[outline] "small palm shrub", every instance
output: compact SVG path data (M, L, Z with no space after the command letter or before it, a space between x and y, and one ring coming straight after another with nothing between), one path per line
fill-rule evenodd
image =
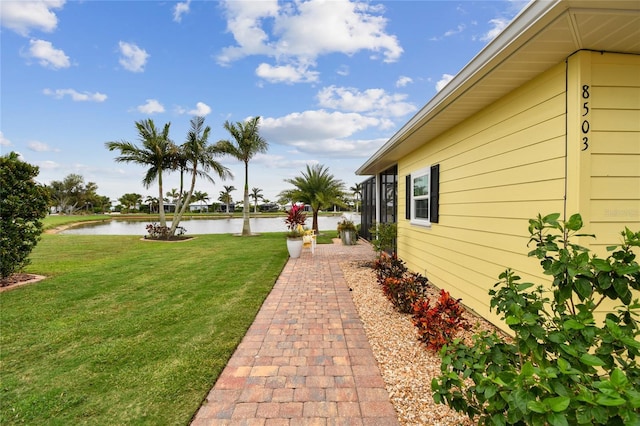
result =
M475 335L471 347L457 340L441 349L441 375L432 381L434 401L446 404L458 411L466 413L482 425L640 425L640 328L638 322L640 303L632 298L631 289L640 290L640 267L635 259L640 243L640 232L622 231L622 245L608 247L609 255L604 259L598 258L586 249L572 242L573 237L588 236L577 232L582 228L582 218L577 213L565 222L559 220L559 213L529 220L530 243L536 243L529 256L538 258L545 274L554 278L550 289L523 282L510 269L502 273L499 281L491 292L491 308L496 310L515 334L513 342L505 342L495 334L481 333ZM595 321L594 312L607 298L619 304L615 310L606 314L604 321Z

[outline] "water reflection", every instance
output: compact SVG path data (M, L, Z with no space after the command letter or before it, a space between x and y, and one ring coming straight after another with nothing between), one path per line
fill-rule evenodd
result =
M141 220L124 220L114 219L107 222L81 224L72 228L62 231L61 234L93 235L138 235L142 236L147 234L145 227L151 221ZM179 225L185 228L188 235L242 233L243 218L217 218L215 219L182 219ZM255 233L272 232L286 232L286 226L283 217L250 218L251 231ZM338 222L344 218L341 216L319 216L318 221L319 230L335 230ZM360 215L351 214L344 215L358 225L360 222ZM312 219L308 217L307 224L310 228ZM171 222L167 221L169 227Z

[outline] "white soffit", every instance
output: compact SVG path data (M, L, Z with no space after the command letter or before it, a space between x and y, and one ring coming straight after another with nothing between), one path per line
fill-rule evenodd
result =
M428 103L365 163L355 172L360 175L373 175L393 166L401 158L435 137L444 132L565 59L577 50L585 49L602 51L640 54L640 0L630 1L583 1L562 0L553 2L534 1L527 6L498 37L491 42L466 66L459 72L449 84Z

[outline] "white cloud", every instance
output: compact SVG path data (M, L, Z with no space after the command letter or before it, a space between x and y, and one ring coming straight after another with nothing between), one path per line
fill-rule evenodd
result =
M348 88L342 87L330 86L322 89L318 92L317 96L320 106L328 108L364 113L367 112L374 115L392 117L398 117L403 116L416 110L414 105L404 101L408 96L405 94L388 94L384 89L368 89L362 92L354 88Z
M296 2L284 2L279 4L276 0L255 2L225 1L224 6L227 17L227 30L234 35L237 45L224 48L217 58L220 64L227 65L231 62L250 55L262 55L274 58L277 64L268 68L262 67L261 72L305 69L314 65L318 56L336 53L351 55L363 50L371 51L382 55L385 62L396 62L401 55L403 50L395 36L388 34L385 30L387 20L379 15L385 10L380 6L373 6L363 2L311 0ZM301 78L299 73L289 73L293 79L289 82L309 82L317 79ZM269 81L281 82L281 78L275 78Z
M57 99L61 99L65 96L69 96L74 101L82 102L84 101L99 102L103 102L107 99L107 95L98 92L92 93L86 91L81 93L73 89L60 89L52 90L47 88L42 91L46 95L51 96Z
M413 83L413 79L409 77L405 76L400 76L396 82L396 84L395 82L396 87L405 87L407 84L412 83Z
M12 145L11 141L4 137L4 135L2 131L0 131L0 146L10 146Z
M54 48L51 42L42 40L37 40L31 39L29 50L24 56L39 60L39 64L45 67L54 68L52 69L68 68L71 64L68 56L66 56L63 50Z
M61 166L60 164L53 161L47 160L43 161L36 162L36 165L41 169L52 170L60 168Z
M165 111L164 106L160 102L155 99L147 99L145 104L138 106L137 109L140 113L149 114L161 113Z
M441 79L436 83L436 89L438 92L444 88L454 77L454 75L447 74L443 74Z
M51 32L56 29L58 21L53 9L61 9L65 3L65 0L14 1L3 1L0 1L0 24L4 27L8 28L23 36L28 36L31 30L35 29L46 32Z
M336 72L338 75L345 76L349 75L350 71L350 69L348 65L341 65L337 70Z
M37 141L32 141L28 142L27 147L31 150L37 152L56 152L60 151L58 149L54 149L50 147L45 143Z
M318 81L319 72L314 71L310 71L305 67L295 67L291 65L277 66L272 66L265 63L261 63L256 70L256 75L265 80L272 83L286 83L288 84L304 82L314 82Z
M293 141L302 139L313 138L319 140L330 138L341 138L350 136L356 132L361 131L370 127L375 127L380 124L380 120L376 118L370 117L355 113L327 112L323 110L311 110L300 113L292 113L280 118L262 118L260 127L261 133L269 134L273 132L286 131L279 135L278 139L282 141Z
M489 24L491 24L492 28L480 37L480 41L490 41L494 39L498 35L502 32L505 27L509 24L510 20L505 18L494 18L489 21Z
M119 46L121 57L118 62L127 70L133 72L143 72L147 61L150 55L143 49L142 49L135 44L120 41Z
M455 29L449 30L444 33L444 37L449 37L463 32L466 27L464 24L459 24Z
M196 107L196 108L189 111L190 116L191 115L204 117L211 113L211 108L206 104L202 102L197 102Z
M386 120L354 113L330 112L321 110L290 114L279 118L262 118L260 132L270 142L295 148L297 152L327 156L354 157L365 157L369 155L382 144L383 140L350 139L355 133L372 128L378 128L385 124Z
M181 22L182 18L183 15L189 13L191 0L186 0L188 1L177 3L174 8L173 19L176 22Z

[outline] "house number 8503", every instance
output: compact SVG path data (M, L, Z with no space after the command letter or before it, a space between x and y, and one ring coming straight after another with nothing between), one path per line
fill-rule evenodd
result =
M589 147L589 136L590 124L589 120L590 110L589 103L588 99L590 98L589 85L582 85L582 97L583 101L582 110L582 114L583 120L581 125L582 139L582 151L586 151Z

